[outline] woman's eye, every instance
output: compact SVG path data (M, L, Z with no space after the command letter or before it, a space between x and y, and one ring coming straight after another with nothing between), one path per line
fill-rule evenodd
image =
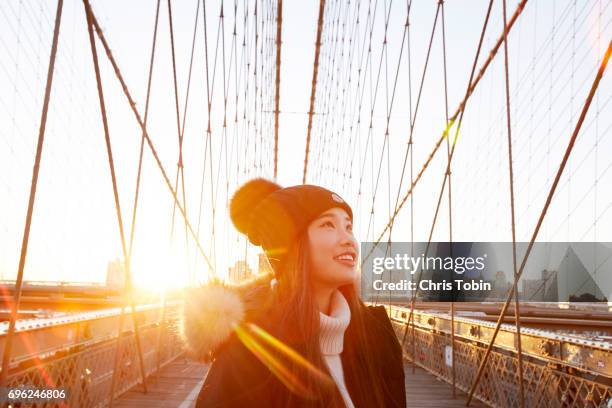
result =
M333 227L334 226L332 222L331 221L327 221L323 224L321 225L324 226L329 226Z

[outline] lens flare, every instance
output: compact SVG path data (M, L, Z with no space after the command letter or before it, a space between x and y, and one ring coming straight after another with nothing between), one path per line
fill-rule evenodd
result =
M234 327L238 337L242 342L263 364L267 366L278 379L293 392L303 397L310 399L314 398L313 390L309 388L305 379L309 377L321 384L324 388L333 386L333 379L327 374L315 366L294 350L258 326L252 323L244 323Z

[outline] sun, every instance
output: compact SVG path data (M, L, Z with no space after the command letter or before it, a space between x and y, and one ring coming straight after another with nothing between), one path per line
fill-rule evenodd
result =
M194 269L192 264L190 268L190 263L193 263L193 257L185 249L184 245L170 243L168 240L160 240L148 239L143 244L140 250L134 252L131 262L131 267L134 287L149 290L162 292L187 286L190 279L190 271Z

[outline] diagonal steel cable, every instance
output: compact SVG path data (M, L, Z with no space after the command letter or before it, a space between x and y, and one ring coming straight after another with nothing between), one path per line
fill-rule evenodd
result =
M179 174L181 181L182 197L184 210L187 211L186 204L186 196L184 178L183 151L183 141L184 123L182 127L181 124L178 90L178 84L176 70L176 63L172 9L171 0L167 0L170 39L172 68L175 106L177 125L177 132L179 148L179 153L174 190L178 192ZM176 206L174 203L173 207L170 236L172 241L174 229L174 225ZM197 29L198 13L196 9L196 14L192 50L192 62L193 60L193 54ZM185 224L185 240L187 245L188 239L188 234L187 227ZM199 1L197 1L197 8L199 8ZM185 104L185 111L186 113L187 104ZM188 81L188 88L191 82ZM188 96L189 89L186 91ZM191 66L190 73L191 75Z
M145 140L144 133L142 133L141 142L139 152L139 158L135 191L134 202L133 206L129 241L128 248L128 253L131 260L133 242L135 231L135 226L139 196L143 157ZM144 123L146 127L148 117L151 87L153 70L155 54L160 4L161 0L157 0L156 12L153 36L149 69L145 104Z
M94 29L103 46L117 78L127 99L131 109L135 116L138 123L142 130L150 150L166 184L181 214L185 219L190 233L200 253L213 273L215 272L213 267L200 242L189 220L187 215L179 201L177 194L172 185L165 169L161 161L140 114L136 108L136 104L131 95L119 68L93 10L92 9L91 14Z
M116 382L121 354L121 343L123 335L124 312L125 304L129 300L130 304L137 350L139 358L139 366L144 392L147 393L146 375L140 337L140 331L136 315L136 311L133 294L131 271L131 262L127 246L123 222L113 156L102 84L98 57L95 43L95 39L92 26L92 11L88 0L83 0L84 5L89 39L95 74L106 148L111 176L115 208L119 230L121 245L124 258L125 282L117 337L113 370L110 389L110 405L112 408Z
M508 50L508 41L506 36L504 43L504 63L505 81L506 103L507 125L508 154L509 172L510 201L512 242L513 268L515 279L517 278L516 251L515 205L514 194L514 183L512 147L511 119L510 96ZM520 408L524 408L525 400L523 378L523 365L520 314L520 305L518 291L515 291L515 321L517 333L516 337L517 341L519 385ZM506 25L506 0L502 1L504 27Z
M488 344L486 352L482 359L475 379L470 389L466 405L468 406L472 399L477 386L482 375L488 359L504 318L528 259L534 243L536 239L553 197L562 174L575 144L576 140L599 84L607 66L612 50L612 41L610 41L604 57L596 75L577 122L571 137L544 205L517 274L511 287L497 321L495 330Z
M450 172L450 168L455 146L454 142L453 147L448 158L447 167L445 172L436 207L424 255L426 257L429 250L443 195L445 188L446 182ZM471 84L473 76L474 76L482 45L488 24L493 3L493 0L490 0L480 37L468 84ZM414 336L414 311L416 300L419 290L419 285L422 276L423 268L420 268L417 280L417 287L412 294L410 304L410 311L407 324L404 331L402 342L404 344L410 324L412 323L413 330L412 332ZM458 136L460 124L465 110L463 108L460 113L459 124L456 130L455 141ZM447 122L445 133L447 134L453 124L453 120ZM465 103L470 90L469 85L464 100ZM467 105L463 104L464 108ZM421 170L421 175L423 170Z
M376 240L371 250L363 259L362 264L369 258L377 244L381 242L382 238L390 227L408 199L435 155L439 149L443 140L447 137L450 130L461 114L470 97L484 75L495 56L503 41L504 36L502 33L491 50L487 59L483 64L475 78L469 84L466 94L453 115L450 118L449 123L444 130L431 151L428 157L397 208L385 227ZM523 0L517 6L513 15L508 23L508 33L520 15L528 0ZM454 147L459 132L456 132L452 147ZM457 123L461 124L461 118Z
M52 86L56 58L63 6L63 0L58 0L50 56L46 85L41 116L37 146L34 164L27 212L16 281L14 299L11 305L11 312L7 334L4 346L2 361L2 369L0 372L0 386L5 386L7 378L12 347L12 341L14 334L23 283L23 277L26 259L31 225L41 159L47 120L48 110Z

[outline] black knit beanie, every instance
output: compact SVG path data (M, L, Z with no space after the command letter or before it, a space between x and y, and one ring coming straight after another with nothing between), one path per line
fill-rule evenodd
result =
M282 264L284 257L294 241L306 228L310 223L328 209L336 207L344 209L352 221L353 215L351 207L337 194L319 186L303 184L284 188L269 180L262 178L256 178L247 182L237 189L230 202L230 216L236 229L246 235L251 243L262 247L275 271Z

